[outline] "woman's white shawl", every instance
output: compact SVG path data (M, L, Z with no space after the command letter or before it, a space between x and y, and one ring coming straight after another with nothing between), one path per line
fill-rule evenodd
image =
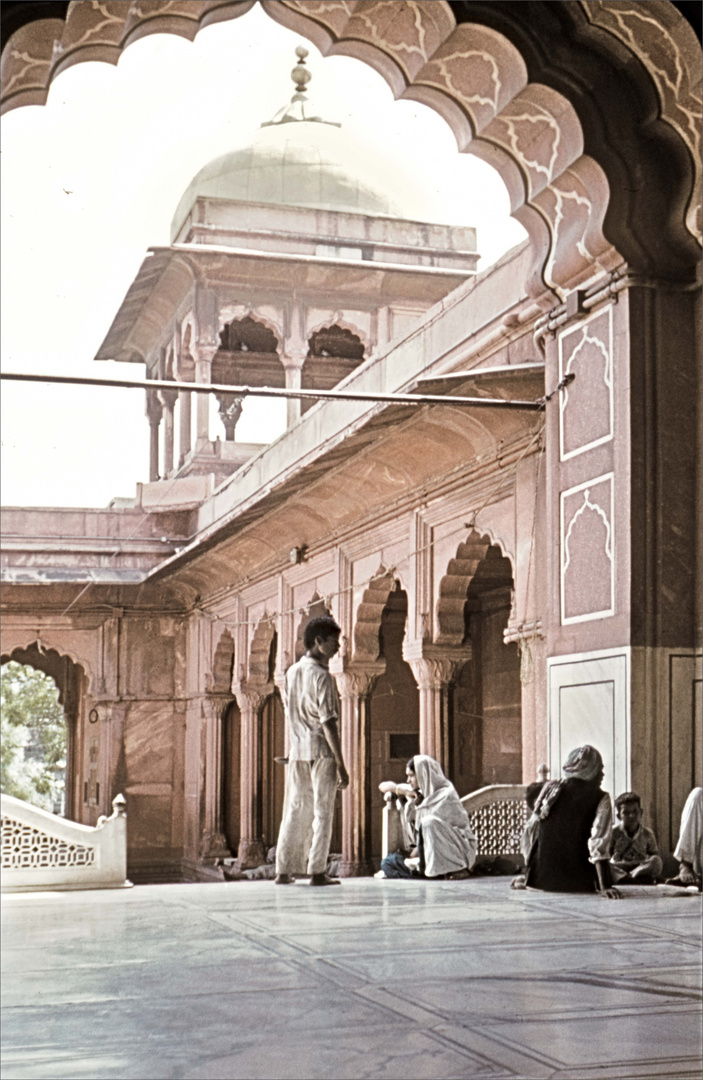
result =
M416 836L418 827L422 829L426 877L435 877L473 866L477 852L477 841L471 829L468 816L452 783L445 777L439 764L433 759L424 755L414 755L415 772L423 799L419 806L411 800L407 801L404 808L405 821L412 835Z

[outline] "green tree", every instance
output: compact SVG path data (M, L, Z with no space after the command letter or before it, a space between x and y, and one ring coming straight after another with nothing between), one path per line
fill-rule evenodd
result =
M55 811L61 804L65 786L66 752L66 727L63 710L58 700L59 692L53 680L46 674L29 666L11 661L2 666L0 680L0 717L1 729L0 768L0 785L2 792L20 798L49 811Z

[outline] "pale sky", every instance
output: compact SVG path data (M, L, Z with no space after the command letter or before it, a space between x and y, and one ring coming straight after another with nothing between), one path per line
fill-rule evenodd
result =
M272 21L258 5L243 17L203 29L192 43L172 35L153 35L128 46L117 65L80 62L53 82L46 105L16 108L2 119L2 364L5 371L76 374L94 377L142 378L145 370L139 365L95 363L93 359L149 246L168 244L171 218L187 184L206 162L245 143L291 97L295 46L309 48L310 97L322 113L368 144L370 153L389 156L426 188L426 220L476 227L482 269L527 235L509 216L508 195L498 175L482 161L458 152L451 130L435 112L414 102L395 102L384 79L365 64L347 57L322 58L312 44ZM133 497L136 482L148 480L148 432L142 391L2 383L2 505L105 507L113 496ZM260 441L263 428L271 439L281 432L285 405L248 401L237 429L237 441ZM210 436L225 434L214 410Z

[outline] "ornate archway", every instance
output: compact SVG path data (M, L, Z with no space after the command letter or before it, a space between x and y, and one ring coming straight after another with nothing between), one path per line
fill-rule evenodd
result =
M670 2L649 2L646 19L637 0L591 0L513 3L406 0L262 0L263 9L275 20L311 39L324 54L353 55L382 73L396 95L417 99L439 112L453 129L460 147L488 159L499 170L509 189L514 212L532 236L535 254L534 291L548 287L561 297L598 271L613 269L624 257L636 270L675 278L689 275L699 258L701 237L700 48L692 29ZM2 54L2 109L45 102L50 83L62 70L85 59L115 63L128 44L151 33L169 32L193 39L202 26L243 15L253 4L248 0L185 2L177 5L164 0L149 4L70 4L65 19L46 19L27 24L11 36Z
M100 780L97 768L84 770L83 763L85 736L82 722L88 685L88 681L84 668L67 654L63 654L55 649L43 647L39 641L34 641L26 647L18 647L0 656L0 665L10 661L33 668L49 676L55 683L59 693L58 700L63 709L66 727L65 817L79 822L83 816L83 805L90 803L100 804ZM88 776L81 786L84 771Z

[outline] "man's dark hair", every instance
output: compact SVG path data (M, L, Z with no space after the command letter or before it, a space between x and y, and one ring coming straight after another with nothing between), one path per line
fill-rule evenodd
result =
M616 798L614 804L617 811L624 805L631 804L637 804L641 810L642 807L640 795L631 791L629 792L624 792Z
M305 627L303 637L304 645L307 650L311 649L314 645L317 638L325 639L341 634L341 628L336 622L332 616L325 615L312 618Z

